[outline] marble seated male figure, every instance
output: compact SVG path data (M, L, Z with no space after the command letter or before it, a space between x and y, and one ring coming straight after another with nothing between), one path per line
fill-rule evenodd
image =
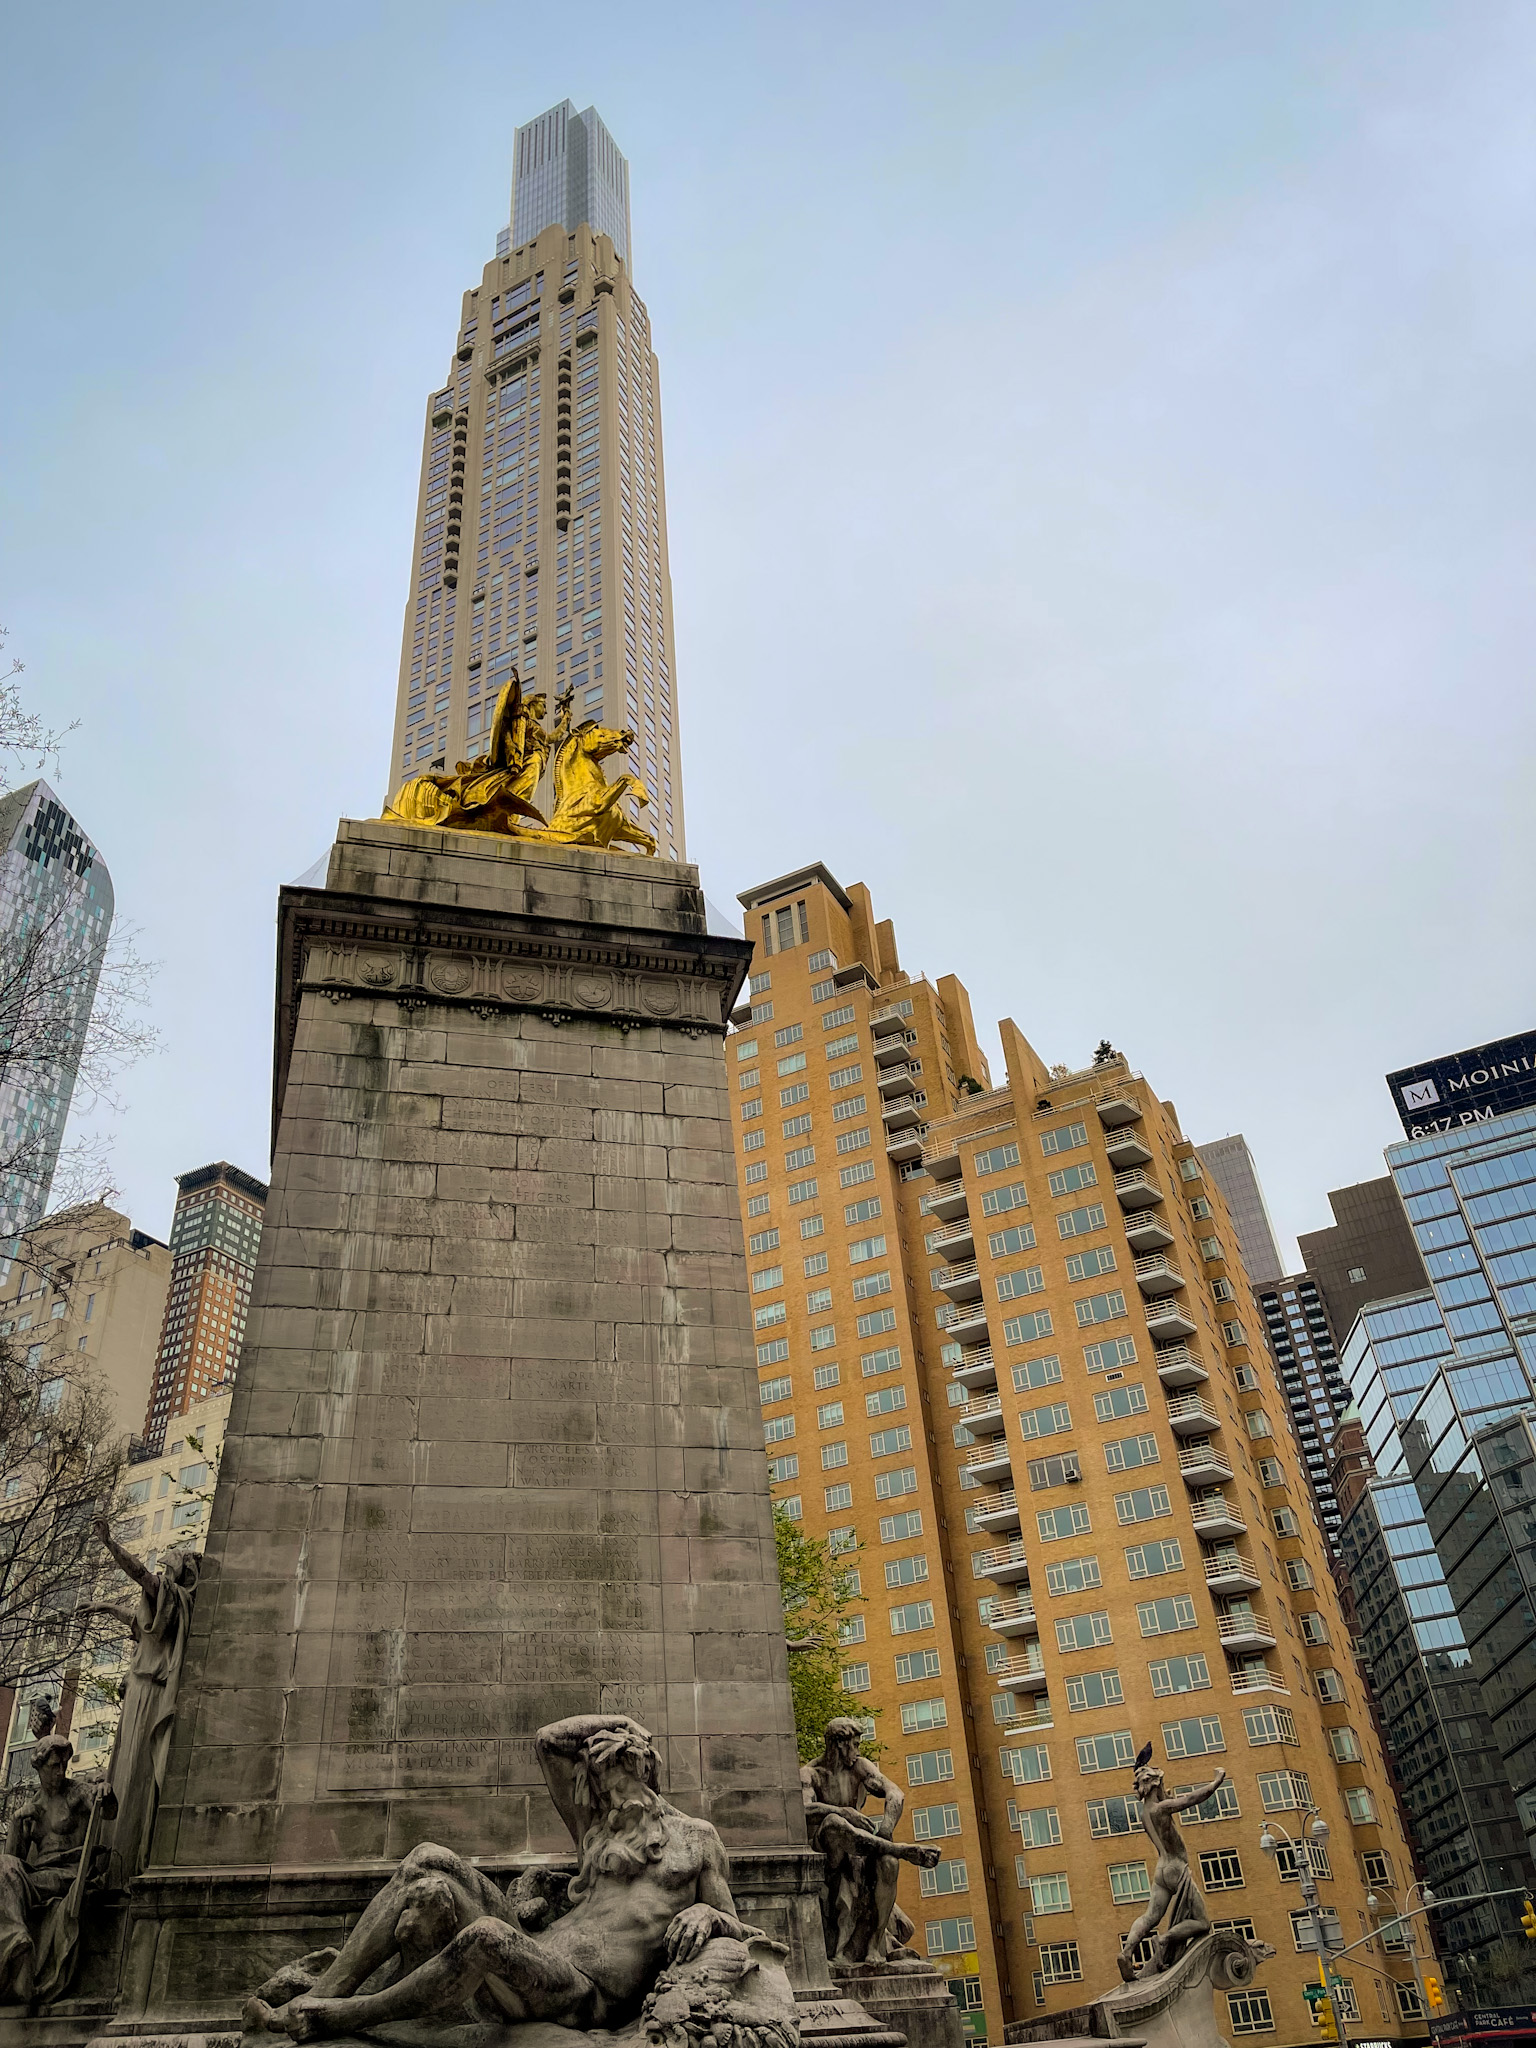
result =
M658 1791L658 1757L647 1731L625 1716L573 1716L539 1731L535 1746L550 1793L579 1853L579 1867L563 1899L550 1900L547 1872L527 1873L510 1894L446 1848L425 1844L412 1851L363 1914L342 1948L307 1989L274 2006L293 1986L287 1972L246 2003L246 2026L286 2032L297 2040L356 2034L402 2019L544 2021L576 2029L616 2029L635 2019L661 1971L694 1963L716 1937L760 1945L765 1938L736 1918L725 1849L712 1825L677 1811ZM391 1980L364 1989L380 1972Z
M74 1749L65 1736L49 1733L35 1745L31 1757L39 1788L11 1819L0 1865L0 2003L45 2002L66 1990L78 1955L80 1909L87 1884L100 1879L97 1866L105 1860L105 1849L96 1847L103 1787L74 1783L67 1773Z
M891 1838L904 1809L904 1792L859 1752L863 1731L857 1720L839 1716L826 1725L822 1755L801 1767L801 1783L810 1840L826 1861L823 1919L828 1961L851 1963L880 1962L901 1958L914 1926L895 1902L900 1865L904 1860L931 1869L941 1859L936 1846L896 1844ZM884 1802L879 1820L861 1811L866 1795Z

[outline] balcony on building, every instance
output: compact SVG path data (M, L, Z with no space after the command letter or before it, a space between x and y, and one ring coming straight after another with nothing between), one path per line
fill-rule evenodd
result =
M1000 1584L1015 1584L1027 1581L1029 1574L1028 1558L1024 1544L1020 1541L996 1546L972 1556L973 1575Z
M1127 1213L1124 1224L1127 1241L1135 1253L1143 1254L1166 1248L1175 1240L1171 1227L1155 1209L1145 1208Z
M908 1034L904 1033L875 1037L873 1042L874 1058L878 1069L885 1069L894 1064L906 1064Z
M970 1402L958 1411L953 1419L971 1431L973 1435L990 1437L1004 1433L1006 1426L1006 1416L999 1396L994 1391Z
M920 1206L922 1214L936 1217L943 1221L954 1221L968 1216L968 1198L964 1182L956 1180L942 1185L922 1197Z
M896 1033L902 1034L900 1042L904 1042L907 1025L907 1019L896 1006L871 1011L869 1026L872 1035L877 1041Z
M990 1344L983 1344L964 1352L961 1363L953 1369L952 1376L956 1382L971 1391L997 1386L996 1366Z
M971 1447L965 1461L966 1471L988 1483L1012 1485L1011 1453L1005 1436L999 1436Z
M1170 1426L1176 1436L1200 1436L1222 1428L1222 1417L1201 1394L1186 1394L1167 1400L1167 1415Z
M1204 1573L1208 1589L1217 1594L1231 1594L1258 1590L1263 1582L1253 1559L1235 1545L1224 1544L1204 1554Z
M1254 1658L1231 1670L1231 1686L1234 1694L1271 1693L1289 1696L1289 1687L1280 1676L1269 1668L1262 1658Z
M1265 1616L1252 1608L1246 1600L1241 1599L1231 1603L1218 1614L1218 1627L1223 1649L1234 1654L1263 1651L1274 1648L1277 1642L1275 1631Z
M1128 1123L1121 1128L1105 1130L1105 1149L1110 1163L1117 1171L1149 1164L1154 1156L1151 1149L1132 1124Z
M1129 1090L1119 1085L1111 1085L1100 1098L1096 1106L1101 1124L1106 1131L1121 1129L1141 1119L1142 1113L1139 1101Z
M887 1156L895 1163L902 1165L912 1164L921 1160L923 1155L923 1127L919 1124L887 1135L886 1146Z
M1016 1492L1010 1489L972 1504L972 1519L981 1529L1001 1531L1016 1530L1021 1527L1021 1513Z
M988 1617L988 1626L994 1632L1009 1638L1038 1636L1039 1630L1033 1596L1028 1592L1011 1597L997 1600Z
M933 1240L929 1248L933 1254L944 1256L951 1265L973 1258L975 1254L973 1229L968 1217L952 1222L945 1228L933 1234Z
M1135 1167L1116 1173L1113 1180L1114 1191L1123 1211L1136 1211L1157 1206L1165 1200L1164 1193L1154 1177L1143 1168Z
M1190 1441L1180 1449L1178 1462L1181 1476L1190 1488L1199 1488L1232 1479L1233 1467L1227 1455L1212 1439Z
M1175 1264L1166 1254L1155 1252L1136 1257L1133 1264L1133 1270L1137 1285L1145 1298L1153 1299L1183 1290L1188 1283Z
M1043 1655L1037 1644L1002 1661L990 1675L999 1690L1044 1690L1047 1684Z
M1180 1304L1174 1294L1145 1300L1145 1313L1148 1331L1159 1348L1174 1338L1188 1338L1196 1333L1196 1324L1191 1316Z
M917 1080L909 1063L900 1062L883 1067L877 1073L877 1087L883 1099L889 1101L901 1096L913 1094L917 1088Z
M974 1257L937 1270L937 1286L956 1303L973 1302L980 1299L983 1289L977 1262Z
M1034 1708L1018 1709L1007 1716L1003 1726L1003 1738L1005 1742L1043 1730L1050 1730L1054 1725L1052 1708L1047 1692L1036 1693Z
M1154 1345L1154 1364L1160 1380L1165 1388L1170 1390L1187 1388L1208 1381L1209 1375L1196 1354L1183 1342L1160 1343Z
M989 1336L985 1305L979 1300L959 1305L945 1332L948 1339L965 1345L983 1343Z
M921 1122L921 1103L918 1094L909 1094L885 1103L882 1108L882 1121L888 1133L911 1128Z
M1192 1521L1197 1535L1203 1540L1238 1537L1247 1534L1248 1525L1234 1502L1217 1488L1194 1496L1191 1502Z
M957 1180L962 1172L958 1140L955 1136L932 1137L924 1150L923 1157L925 1168L937 1183Z

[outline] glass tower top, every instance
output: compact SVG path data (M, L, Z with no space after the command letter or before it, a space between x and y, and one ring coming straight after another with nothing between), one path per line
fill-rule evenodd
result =
M627 265L630 260L629 166L594 108L579 113L568 99L515 130L511 245L523 245L548 226L561 224L571 233L582 223L611 237L618 255Z

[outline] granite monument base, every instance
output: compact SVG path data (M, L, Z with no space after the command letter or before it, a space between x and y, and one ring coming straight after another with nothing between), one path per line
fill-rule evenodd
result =
M1270 1944L1249 1941L1237 1933L1213 1931L1193 1942L1170 1968L1116 1987L1091 2003L1040 2019L1008 2024L1003 2034L1007 2048L1027 2048L1027 2044L1052 2044L1052 2048L1078 2048L1082 2043L1113 2041L1125 2048L1232 2048L1215 2019L1215 1992L1242 1989L1253 1982L1259 1964L1276 1953Z
M839 1992L868 2012L878 2025L905 2037L909 2048L964 2048L965 2036L959 2013L946 1978L924 1961L828 1965Z

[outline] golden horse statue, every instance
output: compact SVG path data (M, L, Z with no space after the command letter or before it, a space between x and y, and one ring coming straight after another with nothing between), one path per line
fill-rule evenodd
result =
M556 845L589 846L655 854L658 842L622 809L626 798L648 807L650 794L638 776L626 773L610 783L599 763L634 746L635 733L587 721L571 728L572 690L558 698L556 724L548 731L542 723L547 701L542 692L525 695L515 667L497 702L484 754L456 763L455 774L429 773L407 779L384 812L385 819L416 826L484 833ZM553 788L553 808L548 821L532 800L548 765Z

